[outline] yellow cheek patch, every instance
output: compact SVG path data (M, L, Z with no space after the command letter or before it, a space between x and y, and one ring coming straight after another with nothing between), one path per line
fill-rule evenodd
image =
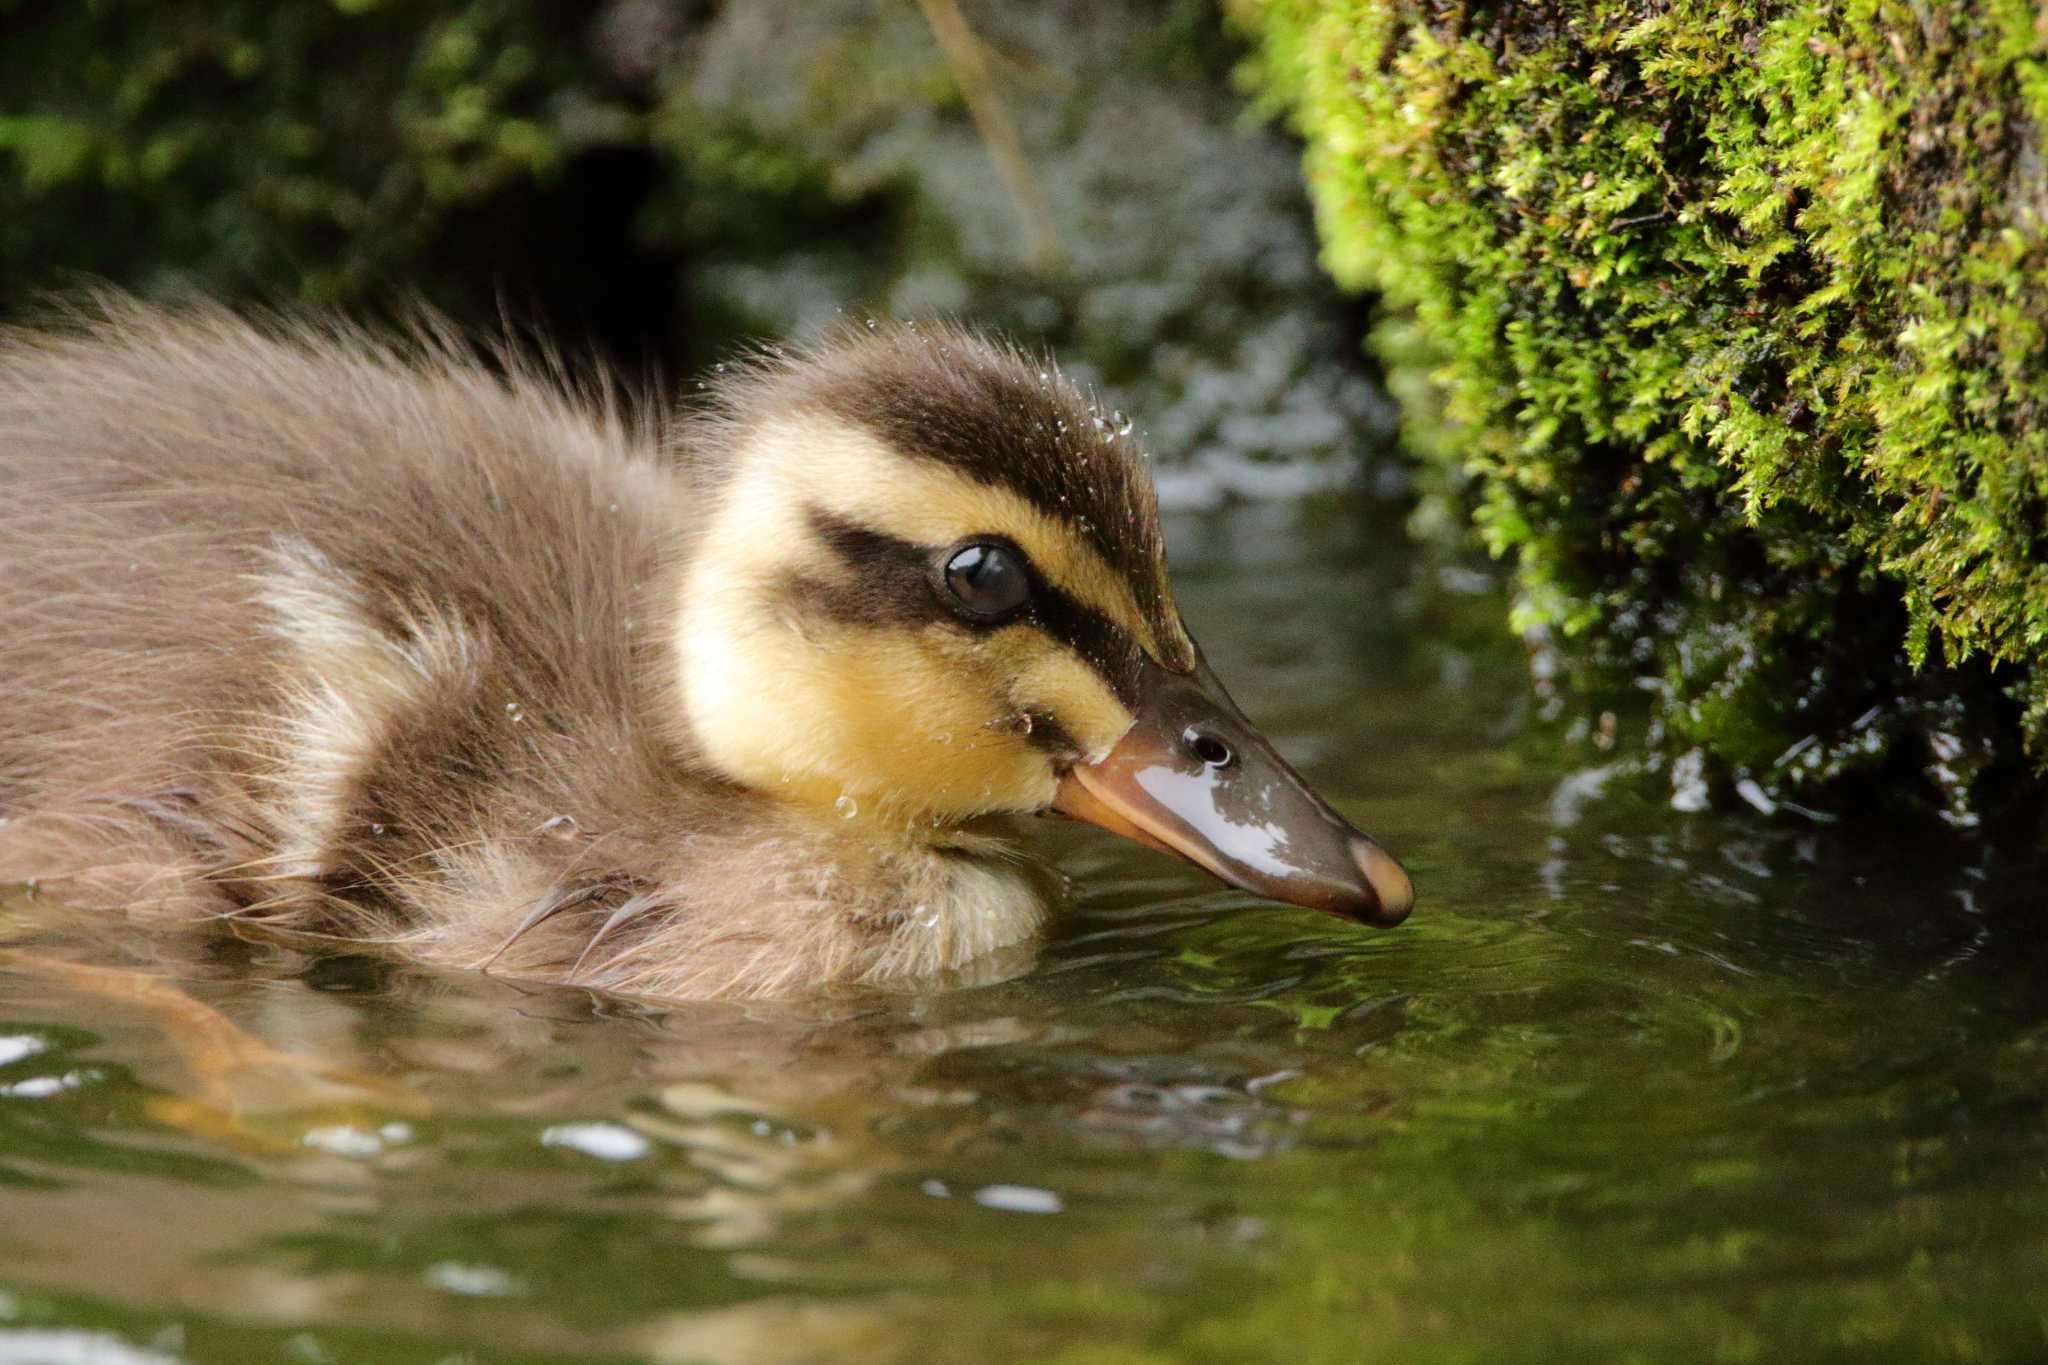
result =
M986 660L974 660L972 642L943 630L854 629L836 632L822 699L839 721L829 741L848 780L887 805L956 817L1002 810L1038 810L1051 802L1055 783L1048 761L1011 723L1012 714Z
M1026 709L1052 718L1092 760L1109 751L1134 719L1095 672L1027 626L966 638L946 629L903 631L853 627L836 633L835 667L820 676L830 708L842 719L830 740L852 781L887 802L953 815L1043 808L1053 798L1055 778L1050 759L1017 721Z
M686 664L685 694L694 730L705 753L727 774L744 784L813 804L838 807L845 816L963 819L988 812L1040 810L1052 800L1055 780L1046 757L1015 729L999 670L974 657L973 642L944 631L833 626L806 636L779 624L723 637L719 669ZM727 679L773 679L773 685L720 686L699 680L713 670Z
M1010 694L1020 703L1054 717L1076 741L1089 761L1100 760L1131 726L1135 716L1116 697L1099 674L1062 649L1042 649L1034 662L1014 676Z
M1134 718L1098 672L1030 626L1021 625L996 632L978 642L978 654L989 686L1007 696L1014 713L1029 710L1053 717L1091 761L1106 753L1130 726Z

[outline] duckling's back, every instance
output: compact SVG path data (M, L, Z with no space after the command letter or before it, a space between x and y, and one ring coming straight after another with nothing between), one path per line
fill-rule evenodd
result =
M583 401L505 364L487 370L432 339L401 348L350 332L253 326L216 311L168 315L115 300L85 323L0 339L0 881L42 880L64 899L237 914L276 908L320 927L381 936L451 932L408 915L406 887L429 868L445 891L468 848L501 836L546 853L477 864L467 895L513 897L560 885L579 855L577 810L637 804L633 820L605 820L621 840L730 795L695 780L686 741L661 724L650 594L670 571L691 496L649 436L598 395Z

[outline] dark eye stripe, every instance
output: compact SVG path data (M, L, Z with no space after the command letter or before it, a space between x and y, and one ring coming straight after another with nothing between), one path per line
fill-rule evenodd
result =
M930 585L929 553L923 547L812 507L807 514L811 530L853 574L850 579L825 580L799 576L791 585L798 607L843 623L876 625L917 624L949 615L933 596Z
M1024 616L1046 634L1069 647L1103 679L1121 702L1134 709L1137 704L1143 653L1132 634L1095 609L1080 602L1055 585L1041 583L1038 592Z
M1033 708L1026 712L1033 725L1026 737L1028 744L1062 763L1079 762L1085 755L1080 745L1057 719L1045 712Z
M1166 603L1156 502L1135 440L1102 430L1100 415L1079 392L1037 360L997 348L951 328L883 328L879 335L854 335L844 363L828 367L788 402L797 407L815 406L875 435L898 454L940 465L980 483L1010 491L1051 516L1064 519L1078 539L1093 546L1130 586L1138 607L1163 651L1162 665L1184 673L1195 665L1180 627Z
M926 547L873 529L814 507L807 514L812 531L854 575L850 580L828 580L796 575L784 586L785 600L798 611L849 625L912 625L943 622L969 629L992 629L1019 622L1029 623L1072 650L1099 675L1124 705L1135 707L1144 652L1130 632L1048 580L1018 551L1032 578L1032 595L1021 616L982 627L947 609L933 591L932 574L938 547Z

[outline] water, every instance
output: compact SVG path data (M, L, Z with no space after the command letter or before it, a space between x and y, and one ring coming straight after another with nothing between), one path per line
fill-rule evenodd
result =
M1076 890L1054 940L1021 975L944 992L669 1010L292 948L67 922L16 902L4 915L46 955L148 969L272 1045L331 1068L325 1081L277 1060L195 1077L164 998L0 963L0 1361L1044 1361L1993 1360L2048 1353L2048 985L2033 923L2042 871L1966 843L1871 840L1744 812L1686 813L1532 724L1526 678L1494 592L1470 571L1418 568L1386 518L1326 503L1243 508L1176 523L1171 534L1184 610L1240 702L1353 820L1403 855L1421 891L1415 918L1390 933L1260 905L1152 854L1079 829L1049 829Z

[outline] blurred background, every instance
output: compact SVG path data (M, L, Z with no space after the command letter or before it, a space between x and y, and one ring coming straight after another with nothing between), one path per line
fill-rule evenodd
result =
M1320 275L1295 145L1247 115L1230 79L1241 54L1209 0L977 6L971 29L953 2L617 0L594 6L487 0L189 3L0 1L0 312L17 315L43 292L100 279L158 297L189 293L389 314L418 296L473 329L521 331L673 386L749 338L800 333L846 311L965 317L1048 347L1148 430L1175 504L1356 480L1360 454L1390 433L1394 416L1361 357L1362 313Z

